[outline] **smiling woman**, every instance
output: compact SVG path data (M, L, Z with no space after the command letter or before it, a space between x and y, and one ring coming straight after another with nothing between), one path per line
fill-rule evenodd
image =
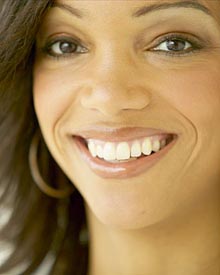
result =
M130 0L95 1L65 0L54 1L16 0L1 0L0 5L0 39L0 140L1 144L0 165L1 192L0 209L1 213L0 250L1 261L0 274L77 275L220 275L220 269L220 94L220 5L218 1Z

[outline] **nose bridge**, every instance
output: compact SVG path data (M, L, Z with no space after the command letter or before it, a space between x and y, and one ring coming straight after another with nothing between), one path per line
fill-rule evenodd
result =
M97 59L99 67L103 69L109 69L109 68L114 70L118 68L119 68L119 64L124 65L128 64L128 58L129 54L128 45L127 47L123 44L127 44L122 40L120 41L118 37L113 36L109 36L109 38L104 39L104 42L100 43L99 47L96 54Z
M92 71L87 87L86 91L81 98L81 103L84 108L91 109L95 109L105 115L115 115L119 113L123 110L139 110L145 108L149 102L150 98L150 94L141 84L138 78L137 69L133 61L128 52L121 50L124 48L116 43L111 43L111 45L103 45L101 50L97 54L92 65Z

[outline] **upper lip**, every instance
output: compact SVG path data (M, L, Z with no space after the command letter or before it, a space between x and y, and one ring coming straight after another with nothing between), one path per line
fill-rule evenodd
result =
M80 130L72 134L77 137L77 136L81 137L86 140L91 139L113 142L127 141L156 135L169 135L176 136L179 134L165 131L166 130L152 128L136 127L123 127L119 128L105 127L93 127L81 130Z

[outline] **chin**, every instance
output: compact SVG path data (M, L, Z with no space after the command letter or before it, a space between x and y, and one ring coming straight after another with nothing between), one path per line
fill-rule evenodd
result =
M135 205L129 205L115 202L114 204L112 201L110 205L106 200L103 204L98 204L96 199L96 203L91 203L87 206L90 213L97 222L107 227L122 230L135 230L150 227L159 223L167 219L168 214L162 206L163 211L156 211L154 207L147 207L152 210L146 210L146 206L142 205L139 203Z

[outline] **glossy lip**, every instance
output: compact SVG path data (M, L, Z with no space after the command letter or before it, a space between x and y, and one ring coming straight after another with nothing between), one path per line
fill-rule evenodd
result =
M110 178L125 179L137 176L142 173L147 171L162 158L166 155L167 152L171 149L178 139L178 135L154 129L147 129L141 128L135 131L131 131L131 129L126 128L122 129L112 131L119 134L115 137L114 133L112 137L108 132L99 132L98 135L95 135L94 131L83 132L84 135L77 136L73 136L73 140L79 152L81 157L86 163L93 172L99 176L103 178ZM172 135L172 141L159 151L152 154L152 155L139 158L131 161L118 163L111 163L97 157L92 157L86 145L85 139L93 138L98 139L109 141L117 141L128 140L128 131L129 133L129 140L133 139L137 139L141 137L145 137L159 134L163 134Z

